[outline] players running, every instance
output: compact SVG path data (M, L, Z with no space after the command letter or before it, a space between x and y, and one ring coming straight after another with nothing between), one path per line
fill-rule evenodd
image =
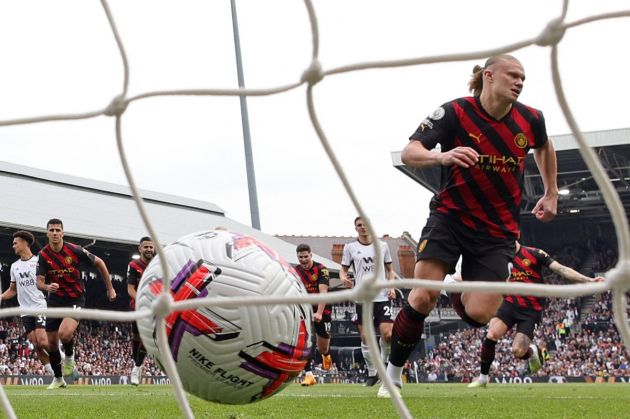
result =
M37 288L48 293L47 302L49 308L71 308L78 311L85 306L85 285L81 273L81 269L84 264L96 267L106 285L107 295L110 302L115 300L116 294L106 265L103 260L80 246L64 241L63 222L59 219L53 218L48 221L47 226L48 244L39 252L37 268ZM46 328L49 346L48 350L50 361L55 377L48 389L67 387L63 375L70 376L75 368L74 345L74 334L80 320L70 317L47 319ZM62 376L61 357L59 346L60 340L65 354Z
M544 187L544 193L532 210L538 220L548 222L554 218L557 210L557 167L555 151L547 136L544 118L542 112L518 102L525 78L524 68L517 59L509 55L489 57L483 67L475 66L469 86L474 95L449 101L437 109L421 123L402 152L401 158L406 165L416 168L441 166L442 185L430 204L431 213L422 232L417 251L417 261L414 272L414 278L443 281L447 273L452 273L458 258L462 255L462 277L464 281L506 281L510 274L509 266L515 254L515 241L519 235L519 219L526 155L532 147ZM415 287L409 294L408 301L396 318L393 329L392 344L388 374L398 387L402 387L401 373L404 365L420 339L424 329L424 321L434 308L440 292ZM474 327L481 327L488 323L500 305L503 297L498 293L465 293L453 304L461 318ZM382 385L378 397L390 397L389 390ZM433 150L439 142L441 149Z
M368 231L366 222L362 217L356 217L354 223L358 236L357 240L344 245L340 274L341 283L348 288L352 288L353 284L348 275L349 269L353 268L356 285L376 274L376 259L374 241ZM392 329L392 305L390 300L396 299L395 287L381 290L372 300L373 312L372 325L380 331L380 355L383 362L387 364L389 358ZM373 386L379 382L376 368L373 357L367 344L362 321L362 304L356 304L357 321L361 339L361 349L368 373L364 386ZM392 264L392 259L388 245L383 241L377 240L384 265L384 269L380 270L382 276L376 279L382 281L396 279Z
M47 308L45 295L36 286L36 270L38 257L32 254L31 247L35 241L33 234L27 231L21 230L14 233L12 247L19 259L12 264L10 270L10 287L0 296L0 300L7 300L17 295L20 308L39 310ZM45 329L46 325L46 317L42 315L22 315L21 317L27 338L33 345L40 361L48 374L53 375L53 371L49 359L47 350L48 342Z
M145 236L140 239L138 249L140 256L138 259L134 259L129 262L127 270L127 291L130 298L130 308L135 311L135 303L137 288L144 271L155 254L154 244L151 238ZM132 358L134 365L130 377L130 383L135 386L139 385L142 375L142 368L143 362L146 356L146 350L143 345L140 336L137 324L134 320L132 323Z
M329 288L329 282L330 278L328 269L323 264L313 261L311 249L309 245L305 244L301 244L296 247L297 256L299 263L295 268L308 293L327 293ZM332 321L331 314L332 310L331 306L324 303L313 305L313 317L317 348L322 357L322 369L329 370L332 366L332 358L330 354L331 327ZM311 359L307 363L305 369L305 375L301 385L304 386L310 386L317 383L312 371L312 361L314 357L314 349L311 353Z
M480 354L480 375L467 387L472 388L485 387L489 381L489 372L495 357L495 347L497 343L512 327L516 325L516 334L513 340L512 353L517 358L529 361L530 372L535 373L540 369L545 360L545 350L532 343L535 327L542 321L542 315L546 302L546 298L541 297L514 295L506 295L495 316L491 319L489 328L485 339L482 344ZM542 273L543 267L547 267L553 272L572 282L581 283L591 283L605 281L603 277L590 278L556 261L541 249L523 246L516 242L516 252L509 282L519 282L537 284L545 283Z

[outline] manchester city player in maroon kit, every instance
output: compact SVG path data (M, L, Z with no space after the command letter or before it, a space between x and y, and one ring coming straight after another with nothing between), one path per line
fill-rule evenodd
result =
M106 286L109 301L115 301L116 295L108 270L104 261L80 246L64 241L63 222L59 219L50 219L47 224L47 235L49 242L39 253L37 269L37 288L48 293L47 304L49 308L71 308L78 310L85 306L85 285L81 275L81 269L84 264L95 266L101 275ZM66 386L62 373L59 340L62 343L65 355L63 372L66 376L72 374L75 365L74 354L74 333L80 321L72 317L58 318L47 317L46 328L49 346L48 350L50 361L55 377L48 389L54 389Z
M542 319L543 310L546 304L546 299L542 297L514 295L506 295L495 316L491 319L489 328L485 339L482 344L480 358L481 371L479 377L468 386L470 388L485 387L489 380L489 373L491 365L495 357L495 347L498 341L516 324L516 334L513 340L512 352L515 357L529 361L530 372L535 373L540 369L544 361L543 352L538 346L532 343L535 327ZM592 283L604 281L603 277L590 278L554 260L543 250L536 248L523 246L516 242L516 252L511 273L510 281L538 284L545 283L542 273L543 267L547 267L555 273L572 282L581 283Z
M129 262L127 272L127 289L130 300L130 308L135 311L135 303L137 288L144 271L155 254L154 243L151 238L146 236L140 239L138 250L141 256L137 259L134 259ZM139 385L142 375L142 366L147 353L142 343L136 321L132 323L132 357L134 364L130 377L130 383L135 386Z
M555 151L547 136L544 118L541 112L517 101L523 87L525 73L522 64L510 54L490 57L483 67L475 66L469 86L473 96L456 99L442 105L421 123L402 152L401 158L406 165L417 168L441 166L441 187L430 203L431 212L420 237L414 278L443 281L447 273L453 273L457 260L462 256L462 280L467 281L506 281L510 274L509 265L515 254L515 242L519 235L519 219L526 154L533 148L535 158L544 186L544 193L533 209L536 218L544 222L551 221L557 213L557 167ZM407 302L394 321L388 373L398 387L402 386L401 374L403 366L423 333L425 319L434 308L440 292L415 287L410 293ZM454 306L461 318L477 328L487 324L494 315L502 300L501 293L466 293L455 295ZM388 389L381 385L378 397L390 397ZM439 143L441 149L433 150Z
M311 247L306 244L299 244L296 249L297 256L299 263L295 268L308 293L327 293L329 288L329 271L323 264L313 261ZM330 347L332 318L331 317L332 307L324 303L313 305L313 317L317 348L322 356L322 368L325 370L330 370L332 366L332 358L330 354ZM312 372L312 361L313 355L306 366L304 378L302 382L302 386L309 386L317 384ZM314 349L311 354L314 355Z

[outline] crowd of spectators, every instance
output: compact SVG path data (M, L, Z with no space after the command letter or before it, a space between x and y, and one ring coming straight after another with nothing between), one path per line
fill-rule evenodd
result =
M76 367L80 375L128 375L134 365L131 359L131 323L115 323L87 320L83 320L80 324L75 335ZM1 319L0 324L0 374L7 375L23 375L27 374L44 375L43 368L34 351L33 346L25 337L21 322L16 319ZM163 374L150 357L146 357L144 374L154 376Z
M612 267L616 265L618 259L616 250L609 244L598 238L593 238L587 242L587 248L594 256L593 270L596 272L604 272Z

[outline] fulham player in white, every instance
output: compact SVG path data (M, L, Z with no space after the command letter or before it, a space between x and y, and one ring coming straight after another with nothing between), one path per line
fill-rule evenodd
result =
M18 260L11 265L10 273L11 279L10 286L0 297L3 301L17 296L20 308L37 309L47 309L45 295L36 287L36 269L38 257L32 253L31 248L35 240L33 233L21 230L14 233L12 245L15 254L19 256ZM42 315L35 316L27 315L21 316L27 337L34 346L40 361L48 374L53 375L47 350L46 317Z

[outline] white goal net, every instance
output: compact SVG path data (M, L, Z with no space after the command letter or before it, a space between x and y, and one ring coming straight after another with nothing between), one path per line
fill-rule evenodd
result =
M611 215L617 233L619 261L615 268L606 273L606 282L589 285L532 285L477 282L473 283L444 284L426 280L402 279L397 286L403 288L421 286L431 290L485 291L519 293L538 296L574 297L611 290L613 294L614 321L626 345L630 348L630 329L627 316L625 294L630 288L630 230L627 217L618 196L595 154L584 139L570 105L572 97L581 98L576 94L567 95L563 87L563 72L572 70L562 68L562 40L568 33L588 26L630 17L630 9L593 15L576 20L567 19L570 2L558 3L558 14L544 27L531 27L520 20L518 10L514 10L514 25L532 34L519 41L496 47L486 47L502 43L500 32L480 46L479 50L375 61L357 62L330 68L320 61L320 39L325 36L326 28L318 22L317 2L305 0L301 24L309 25L311 37L310 59L308 65L289 82L262 88L246 89L224 88L169 88L130 94L129 86L133 81L134 55L139 46L126 44L124 30L119 32L115 1L111 9L108 1L101 0L102 12L91 7L89 13L102 13L102 24L111 32L111 48L116 48L122 64L121 73L111 77L119 82L121 87L111 92L111 98L105 107L75 111L62 114L33 115L27 117L0 121L0 128L53 121L78 121L105 116L111 117L115 122L115 129L106 133L116 140L120 159L130 188L149 235L154 238L157 250L161 252L162 244L146 211L134 178L134 165L130 164L126 151L124 116L153 98L168 98L172 100L199 100L200 96L260 97L305 94L307 114L321 144L357 213L369 217L351 184L350 178L335 152L335 139L329 140L316 106L316 88L328 82L343 80L377 69L405 69L439 63L451 63L474 60L481 61L492 55L516 52L535 45L548 53L555 94L565 118L579 145L581 154L600 188ZM314 303L324 299L330 302L352 300L369 302L383 285L368 282L354 289L322 296L309 296L290 300L261 298L207 299L176 303L166 292L152 310L121 312L88 309L77 312L67 309L49 309L44 313L49 316L68 316L116 321L134 321L140 318L155 316L160 322L172 311L208 305L238 306L243 304ZM163 362L182 412L187 417L193 417L171 356ZM412 417L402 400L393 392L392 401L401 417ZM442 34L433 32L432 37L417 41L426 43L429 51L437 50ZM0 317L43 313L13 308L0 311ZM372 327L364 327L372 353L378 353L376 338ZM4 391L0 386L0 397L7 417L16 417ZM164 327L157 337L163 354L169 354ZM138 28L151 23L152 2L142 17L147 20L134 22ZM395 3L382 3L384 20L398 7ZM378 362L378 371L386 385L392 388L393 384L386 374L384 365ZM593 85L597 77L605 77L606 62L601 62L602 73L594 74L585 84ZM461 30L474 30L474 21L470 27L452 27L445 21L442 31ZM425 16L417 16L418 25L422 26L423 19L431 19L431 4L426 4ZM361 19L361 2L354 12L345 19ZM366 321L371 318L371 304L363 304ZM421 94L422 87L408 89L410 96ZM11 66L20 67L18 62L4 62L3 67ZM74 4L83 12L87 2ZM20 39L4 40L9 43L19 45ZM375 238L378 224L369 228ZM367 93L378 87L364 86ZM29 74L36 78L36 72L29 68ZM2 13L2 19L11 19L6 13ZM423 109L418 112L423 115L431 109ZM162 271L169 272L168 266L162 265ZM167 36L160 38L161 42L168 42ZM270 0L269 8L278 7ZM28 115L28 105L16 104L25 108ZM108 122L103 129L112 130ZM411 128L418 120L408 122ZM75 13L71 6L66 13ZM173 28L163 27L165 33ZM477 7L485 9L481 1ZM58 65L64 65L62 56ZM4 103L4 109L13 105ZM371 147L367 141L362 147ZM190 12L182 3L185 13ZM397 54L393 44L392 53Z

